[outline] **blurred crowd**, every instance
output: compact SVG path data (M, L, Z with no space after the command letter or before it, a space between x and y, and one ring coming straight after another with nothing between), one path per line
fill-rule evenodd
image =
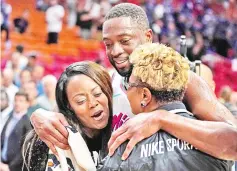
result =
M217 1L208 1L200 0L194 1L180 0L178 1L165 1L162 3L153 3L152 1L148 2L145 6L147 12L150 17L150 24L154 32L157 36L157 40L162 43L169 44L175 49L179 49L179 35L186 35L187 39L188 53L187 55L191 61L200 60L202 56L211 51L215 52L220 55L224 57L232 58L236 57L237 43L237 38L232 35L236 35L237 31L237 11L233 14L233 18L227 15L227 11L230 10L231 6L235 6L235 11L237 6L235 1L223 1L216 5Z
M102 29L102 24L106 13L112 6L121 2L131 2L141 6L144 8L149 18L150 25L155 35L155 40L169 45L176 49L179 48L179 35L186 35L188 39L188 57L192 60L196 60L200 58L209 51L213 51L224 57L233 58L237 56L237 39L235 35L237 34L237 2L234 0L222 0L218 1L208 0L132 0L79 0L61 0L60 3L68 13L67 18L67 22L69 27L77 26L79 29L78 34L82 37L86 39L95 37L96 33ZM46 2L42 0L37 0L37 9L42 10L49 10Z
M28 55L27 57L23 55L23 47L19 45L16 50L12 55L12 59L7 62L6 67L2 70L1 75L1 108L2 116L1 129L4 125L4 121L6 121L9 115L14 108L14 104L15 94L19 91L24 91L27 95L29 99L29 107L27 113L29 117L32 113L32 112L39 108L43 108L52 111L55 107L55 87L57 82L57 78L52 75L45 75L43 67L37 63L37 55L33 53Z
M78 27L78 36L87 39L96 38L101 32L105 14L112 6L122 2L131 2L141 6L144 8L149 18L150 25L155 35L153 39L162 43L167 44L176 49L179 49L179 39L180 35L186 35L188 48L188 56L191 61L200 60L202 56L211 51L216 53L224 57L232 59L237 56L237 36L233 36L237 34L237 2L234 0L182 0L129 0L36 0L36 9L40 11L46 11L45 19L47 23L48 38L47 43L57 43L58 37L62 29L63 22L65 17L68 27ZM9 18L12 8L5 0L1 0L1 31L7 31L6 40L9 39ZM28 24L28 11L26 8L21 17L13 19L13 24L16 31L23 33L27 30Z
M40 65L37 64L36 60L37 58L35 54L30 54L27 57L23 55L23 46L17 46L16 51L12 55L12 59L8 61L6 66L1 72L1 122L0 126L1 140L1 154L0 171L13 171L17 170L22 167L23 160L21 152L21 148L23 144L25 136L32 128L29 118L34 111L39 108L47 109L53 111L55 107L56 103L55 98L55 89L57 81L56 77L52 75L44 75L44 68Z

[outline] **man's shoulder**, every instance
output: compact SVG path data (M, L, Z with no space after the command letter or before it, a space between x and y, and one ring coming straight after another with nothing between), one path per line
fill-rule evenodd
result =
M30 119L28 115L26 114L28 113L24 114L18 122L21 124L25 125L29 125L30 123Z

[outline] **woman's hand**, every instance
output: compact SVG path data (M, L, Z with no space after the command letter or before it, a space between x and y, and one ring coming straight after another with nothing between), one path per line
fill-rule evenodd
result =
M130 119L114 132L113 133L108 143L109 153L110 156L113 155L115 150L123 143L127 140L129 140L129 142L127 145L122 157L122 160L124 160L128 157L132 150L135 145L142 140L148 137L149 137L161 129L161 125L159 121L159 115L163 115L167 113L167 111L154 111L156 112L138 114L138 115Z
M56 146L63 149L67 149L69 148L67 139L68 135L68 133L65 127L66 126L68 126L68 123L63 115L63 114L55 112L47 111L43 109L37 109L32 115L30 119L33 126L37 134L42 141L46 143L46 145L50 148L53 153L57 155L57 152L54 146Z

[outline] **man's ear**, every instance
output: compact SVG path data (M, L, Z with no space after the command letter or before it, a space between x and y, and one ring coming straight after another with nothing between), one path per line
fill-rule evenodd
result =
M147 29L146 33L145 34L145 35L147 39L146 43L147 42L148 44L148 42L152 43L153 37L153 33L151 29Z
M149 89L144 87L142 90L142 97L143 95L142 100L144 102L146 106L150 103L152 99L152 95Z

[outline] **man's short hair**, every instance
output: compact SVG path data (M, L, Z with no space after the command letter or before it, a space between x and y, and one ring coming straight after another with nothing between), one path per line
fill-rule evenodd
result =
M145 12L141 7L134 4L128 3L122 3L117 5L116 5L112 8L110 10L106 15L105 18L105 20L108 20L113 18L124 17L129 17L131 18L132 22L136 23L139 28L143 30L149 29L149 22L147 16Z
M15 98L17 96L24 96L27 102L28 101L29 103L29 98L27 93L25 91L21 90L20 90L15 94Z

